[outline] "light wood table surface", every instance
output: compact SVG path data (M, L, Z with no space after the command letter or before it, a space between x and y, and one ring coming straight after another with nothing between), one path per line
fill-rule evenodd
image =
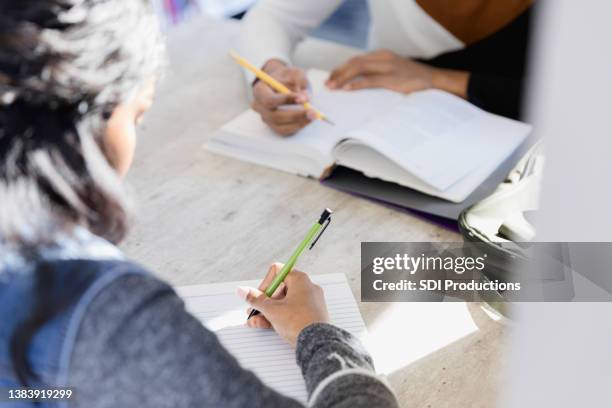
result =
M209 153L202 147L216 129L248 107L245 85L240 71L227 55L239 30L238 22L198 19L170 31L168 35L169 64L166 75L158 87L156 104L147 117L140 133L136 161L128 179L134 198L136 215L132 232L122 247L128 256L147 266L159 276L175 285L182 285L262 278L271 261L283 261L292 251L304 232L324 207L334 208L335 212L332 224L313 253L301 258L299 268L314 274L342 272L347 275L356 299L360 298L360 242L365 241L458 241L459 234L439 227L419 217L390 209L323 186L316 181L241 162ZM501 359L503 327L486 316L477 305L421 303L402 304L360 303L360 308L373 339L371 347L379 369L386 374L404 406L433 407L494 407ZM297 50L296 61L303 66L329 69L354 54L354 50L317 40L308 40Z

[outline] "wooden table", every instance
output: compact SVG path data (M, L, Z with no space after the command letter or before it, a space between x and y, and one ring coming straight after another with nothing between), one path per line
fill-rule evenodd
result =
M441 228L419 217L400 212L321 186L318 182L212 154L202 148L214 130L249 107L241 72L226 55L239 30L239 23L201 19L174 29L168 35L169 65L166 76L158 86L157 101L141 129L137 157L128 181L136 198L134 229L122 247L129 256L149 267L162 278L176 285L181 285L261 278L272 261L286 259L311 221L327 205L335 210L333 225L316 248L316 254L303 258L299 268L315 274L342 272L347 275L356 298L360 299L360 242L365 241L460 241L458 233ZM478 305L421 303L391 304L360 303L360 309L374 339L371 345L379 369L387 374L404 406L442 407L447 406L494 406L497 374L501 361L502 326L486 317ZM307 40L298 51L295 59L303 66L329 69L354 54L355 50L316 40Z

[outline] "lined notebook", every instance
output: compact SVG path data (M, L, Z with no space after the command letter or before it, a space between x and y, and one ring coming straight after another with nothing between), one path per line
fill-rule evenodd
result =
M272 330L254 329L245 326L246 312L246 305L234 292L238 286L258 287L260 281L240 281L215 284L188 286L176 288L178 294L185 300L187 309L208 328L217 334L221 342L238 360L242 366L255 372L264 383L284 394L306 403L307 399L306 387L299 368L296 363L294 350ZM311 276L311 280L323 287L327 305L332 323L363 339L366 332L365 325L345 276L341 274Z

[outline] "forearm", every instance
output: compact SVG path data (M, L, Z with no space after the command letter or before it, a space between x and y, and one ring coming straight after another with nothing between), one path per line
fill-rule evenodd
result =
M283 21L283 13L279 13L271 11L264 1L255 6L245 17L241 25L241 29L236 46L238 53L250 62L257 67L263 67L266 62L271 59L276 59L287 62L291 60L292 51L301 38L301 34L295 31ZM247 83L251 83L255 78L251 72L244 70Z
M482 73L475 73L470 76L467 91L469 101L483 109L493 113L515 119L519 119L521 114L524 82L523 78L517 77L507 77Z
M280 0L262 0L248 13L241 24L241 31L237 44L237 51L257 67L263 66L268 59L275 58L287 62L291 61L292 54L296 44L304 38L311 30L320 25L344 0L311 0L307 2L303 2ZM252 74L245 72L247 84L251 84L254 79Z
M512 118L518 119L521 112L523 78L509 77L483 73L472 73L464 71L445 69L432 67L432 87L454 94L490 112Z
M432 84L433 88L442 90L456 95L464 99L468 99L468 86L470 75L468 72L464 71L436 68L432 67Z
M337 406L357 408L362 407L397 407L398 404L394 395L382 377L376 375L371 358L355 337L343 330L328 324L314 324L304 329L299 335L297 345L297 361L302 370L306 383L311 406L323 408Z

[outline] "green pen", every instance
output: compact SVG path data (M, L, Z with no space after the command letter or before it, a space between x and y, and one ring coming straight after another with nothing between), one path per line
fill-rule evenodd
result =
M319 220L310 228L305 237L300 243L287 262L271 283L265 290L265 294L268 298L272 296L289 273L293 268L298 258L307 246L309 246L309 250L312 249L330 223L331 219L332 210L326 208L322 213ZM249 315L247 320L261 312L253 309ZM320 234L315 238L316 233Z

